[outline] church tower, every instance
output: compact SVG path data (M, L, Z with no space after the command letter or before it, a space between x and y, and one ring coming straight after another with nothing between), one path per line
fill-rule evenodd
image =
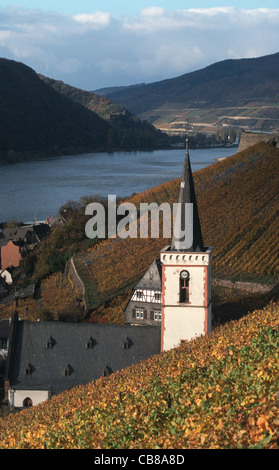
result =
M177 209L171 246L165 247L160 254L160 258L162 265L162 311L161 334L161 351L168 350L179 345L181 342L190 340L210 332L211 328L211 269L212 247L204 247L190 162L188 147L188 140L186 140L186 154L180 190L179 202Z

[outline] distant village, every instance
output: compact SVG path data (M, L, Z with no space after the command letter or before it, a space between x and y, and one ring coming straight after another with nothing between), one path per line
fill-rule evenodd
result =
M52 227L63 223L63 218L58 214L55 218L51 217L44 222L34 222L33 224L27 225L20 224L12 221L5 226L0 232L0 304L1 302L1 298L5 296L11 291L14 281L19 279L22 275L24 271L24 263L27 258L50 232Z

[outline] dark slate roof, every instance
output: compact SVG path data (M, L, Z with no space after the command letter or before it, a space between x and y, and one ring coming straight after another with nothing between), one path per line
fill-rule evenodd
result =
M4 238L0 238L0 248L2 246L6 246L8 243L10 241Z
M160 352L160 328L145 326L87 324L56 322L40 322L18 321L17 326L16 340L14 344L14 352L11 358L10 377L10 384L13 389L43 389L50 389L54 395L74 386L85 384L104 376L104 372L107 366L110 372L115 372ZM87 349L87 341L93 341L93 349ZM128 339L130 345L129 349L124 349L124 342ZM26 367L31 366L31 375L26 375ZM49 340L54 345L50 350L46 347ZM65 368L70 370L70 376L65 376Z
M141 289L160 290L161 292L162 286L162 268L160 260L155 260L151 265L147 271L137 285L135 289Z
M205 251L205 246L204 248L197 204L193 179L188 148L188 141L186 141L186 153L181 183L179 199L178 203L181 203L183 208L185 203L193 203L193 241L192 246L186 249L182 249L179 251L192 252L201 252ZM185 219L185 214L183 209L181 219L181 227L182 231L189 226L189 222ZM176 251L179 244L176 244L177 240L173 235L171 247L171 251Z
M36 289L36 284L31 284L26 287L17 291L17 292L10 294L2 299L0 301L0 305L10 304L10 303L14 302L15 298L21 299L32 298L34 297Z
M24 226L13 228L6 228L2 230L1 234L1 238L3 238L6 240L12 240L15 242L17 242L24 239L25 238L27 234L35 234L37 239L41 240L45 236L49 233L50 229L49 225L44 223L39 224L30 226Z
M36 235L40 240L44 238L50 231L50 228L48 224L42 223L41 224L35 225L32 228Z
M6 228L2 230L2 233L5 238L9 240L18 241L24 238L29 231L31 231L32 230L22 227L19 227L15 228Z

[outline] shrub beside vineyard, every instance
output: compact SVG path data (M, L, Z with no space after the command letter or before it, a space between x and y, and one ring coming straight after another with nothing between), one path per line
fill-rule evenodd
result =
M278 397L279 383L279 304L272 303L261 311L255 311L243 318L218 328L208 335L184 344L172 350L152 357L147 360L84 386L79 386L35 407L10 416L0 422L0 447L4 449L47 448L59 449L86 448L101 449L120 448L156 449L235 448L278 448L279 401Z
M58 272L43 280L40 288L41 294L39 299L25 298L27 299L18 299L16 307L14 302L7 305L0 305L0 320L11 317L15 309L22 320L28 320L35 321L39 319L42 320L60 320L67 315L71 315L72 319L79 319L83 311L82 306L80 302L81 296L79 292L74 287L71 279Z
M45 319L59 320L63 319L63 316L71 314L77 318L81 317L82 312L79 308L79 301L81 297L80 293L75 288L70 278L65 276L61 273L56 273L41 282L41 295L40 304L46 318ZM50 318L48 318L48 312Z

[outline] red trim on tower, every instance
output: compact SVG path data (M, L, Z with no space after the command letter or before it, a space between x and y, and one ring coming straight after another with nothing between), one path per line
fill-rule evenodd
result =
M204 329L204 333L207 334L208 332L208 308L207 304L208 298L208 270L206 266L204 269L204 275L205 273L204 280L204 284L205 282L204 289L204 300L205 314Z
M165 314L164 310L165 300L165 280L166 282L165 275L165 265L163 265L162 268L162 294L161 313L161 352L165 351L164 350L164 341L165 323Z

